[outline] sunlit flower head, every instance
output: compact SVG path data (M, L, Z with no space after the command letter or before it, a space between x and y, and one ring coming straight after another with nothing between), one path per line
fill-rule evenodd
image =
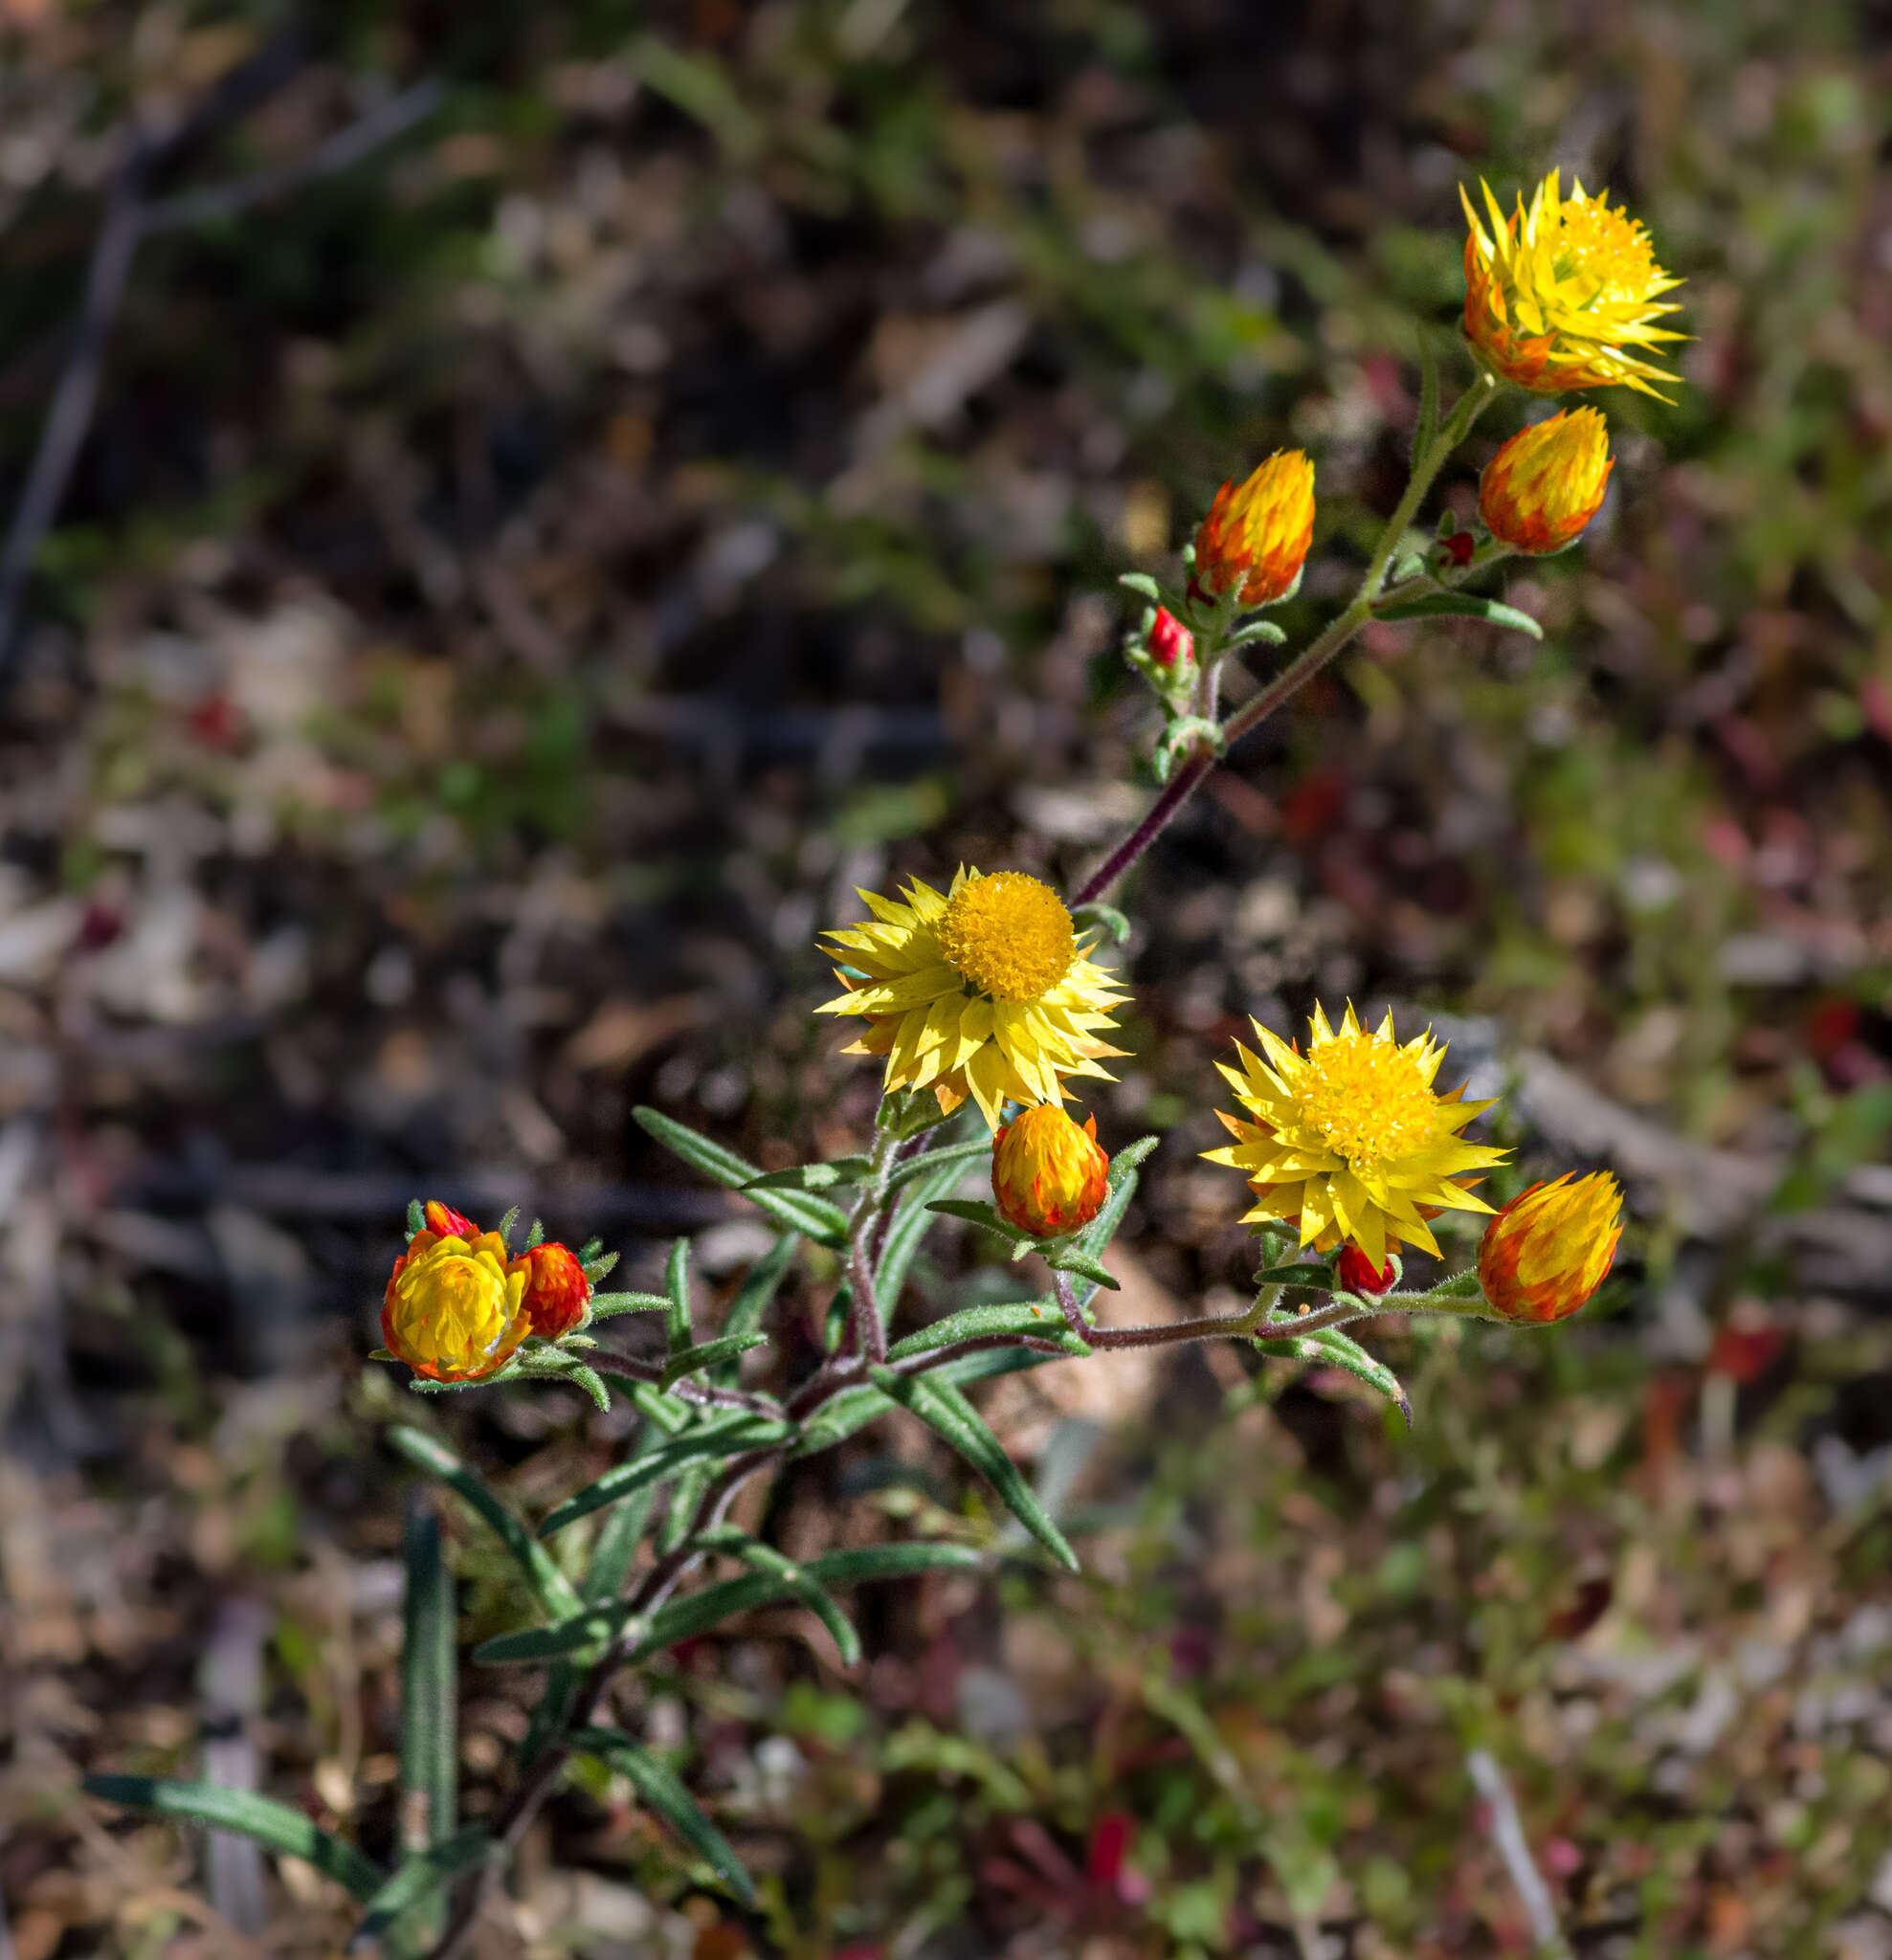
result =
M1304 452L1290 449L1267 458L1239 486L1230 479L1218 491L1195 536L1194 589L1212 599L1238 587L1243 607L1262 607L1285 596L1298 581L1311 543L1315 505L1313 465Z
M874 922L826 933L829 949L847 964L836 971L847 991L817 1012L866 1018L867 1030L843 1052L886 1056L886 1089L931 1089L947 1112L971 1096L990 1126L997 1129L1004 1102L1061 1102L1064 1076L1108 1077L1099 1058L1123 1054L1098 1038L1124 995L1107 972L1093 964L1057 895L1035 877L1010 871L987 876L961 867L945 895L917 880L908 882L903 902L862 891Z
M1480 476L1480 515L1494 537L1514 550L1536 555L1560 551L1576 540L1601 505L1613 467L1604 417L1594 409L1581 407L1523 429L1506 441Z
M1478 1274L1488 1303L1500 1318L1546 1325L1569 1317L1588 1302L1608 1275L1621 1234L1621 1191L1613 1176L1598 1172L1571 1181L1569 1175L1533 1186L1502 1209L1488 1226L1479 1253Z
M1681 282L1661 269L1645 228L1601 195L1590 196L1574 179L1569 197L1560 195L1559 172L1553 169L1538 187L1527 210L1521 198L1507 220L1487 185L1480 184L1491 229L1487 231L1461 185L1466 219L1464 331L1478 358L1499 377L1533 391L1552 394L1618 383L1666 401L1653 383L1678 380L1646 356L1684 335L1654 323L1680 309L1659 297Z
M1056 1102L1027 1107L993 1137L992 1187L997 1210L1010 1224L1042 1238L1075 1232L1094 1219L1105 1200L1109 1161L1096 1141L1096 1120L1092 1115L1081 1127Z
M576 1254L561 1242L547 1241L531 1248L516 1262L527 1273L522 1307L533 1334L554 1341L575 1328L584 1318L591 1294L591 1285Z
M508 1261L505 1244L496 1232L468 1238L424 1229L413 1236L406 1252L397 1258L385 1289L381 1319L385 1346L421 1376L441 1381L479 1380L504 1366L531 1327L522 1306L527 1278L523 1261Z
M1237 1045L1239 1068L1219 1064L1247 1118L1217 1112L1236 1142L1204 1155L1246 1173L1256 1201L1245 1220L1296 1223L1302 1245L1325 1250L1350 1240L1378 1267L1405 1243L1438 1252L1426 1219L1443 1210L1491 1211L1459 1180L1505 1158L1507 1151L1465 1142L1458 1132L1491 1104L1436 1093L1434 1086L1445 1051L1426 1034L1401 1045L1395 1040L1390 1013L1371 1035L1362 1029L1350 1005L1337 1033L1317 1006L1304 1055L1256 1021L1262 1057Z

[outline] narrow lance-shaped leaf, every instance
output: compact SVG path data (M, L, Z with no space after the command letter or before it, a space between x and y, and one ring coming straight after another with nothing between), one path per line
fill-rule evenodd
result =
M412 1852L441 1843L453 1836L457 1822L457 1784L456 1611L453 1581L444 1557L439 1523L428 1494L416 1488L411 1495L406 1525L400 1788L408 1799L424 1807L425 1836L420 1844L405 1847Z
M549 1537L578 1519L648 1486L667 1481L692 1464L711 1458L726 1458L782 1441L793 1433L790 1423L743 1414L722 1421L697 1424L649 1453L614 1467L555 1509L540 1526L540 1537Z
M386 1872L352 1845L319 1827L300 1812L271 1798L214 1785L129 1774L95 1774L83 1779L85 1793L101 1800L143 1809L248 1837L272 1851L297 1857L344 1885L358 1902L372 1899L387 1879Z
M634 1291L592 1294L590 1303L590 1318L595 1320L631 1312L659 1311L668 1313L672 1303L667 1295Z
M1257 1345L1263 1352L1279 1358L1292 1358L1336 1367L1363 1380L1398 1408L1410 1430L1413 1422L1411 1401L1394 1372L1336 1327L1324 1328L1307 1335L1294 1335L1291 1323L1265 1324L1258 1332Z
M1440 591L1375 607L1374 617L1384 621L1398 621L1451 615L1478 617L1493 624L1521 632L1535 639L1543 639L1542 627L1527 614L1502 602L1462 591Z
M727 1188L739 1191L762 1174L758 1167L658 1111L640 1105L632 1111L634 1119L653 1138L704 1174ZM825 1199L812 1193L759 1190L744 1193L769 1217L835 1248L845 1243L847 1223L844 1212Z
M660 1526L656 1543L657 1554L662 1557L676 1550L690 1534L716 1466L713 1460L699 1459L681 1472L671 1490L667 1511Z
M348 1952L359 1952L381 1938L394 1924L427 1903L451 1880L489 1855L495 1848L489 1834L482 1827L469 1827L408 1860L367 1901L367 1909L348 1943Z
M667 1337L671 1354L680 1353L692 1345L693 1333L688 1270L690 1245L687 1237L679 1237L674 1242L666 1267L665 1284L670 1304L667 1320Z
M627 1777L642 1800L691 1851L703 1860L745 1905L752 1906L756 1900L751 1881L723 1835L707 1817L683 1784L659 1758L618 1731L593 1727L580 1729L570 1738L573 1748L594 1754Z
M898 1362L969 1339L1029 1337L1055 1342L1074 1355L1089 1354L1090 1347L1069 1331L1055 1302L1043 1298L1035 1302L980 1303L948 1316L901 1340L890 1350L889 1361Z
M520 1568L546 1615L558 1618L577 1609L579 1602L575 1590L550 1557L484 1481L443 1444L417 1429L399 1425L389 1432L389 1442L412 1462L452 1488L494 1532Z
M660 1386L667 1390L679 1381L731 1360L759 1346L767 1346L768 1336L760 1333L729 1334L674 1352L663 1370Z
M875 1386L923 1420L980 1472L1021 1524L1057 1561L1073 1570L1079 1568L1077 1557L1025 1479L962 1392L935 1375L904 1377L885 1367L868 1370Z
M751 1179L743 1188L748 1194L758 1191L778 1191L816 1192L860 1182L872 1169L871 1160L864 1156L854 1155L820 1163L794 1166Z
M955 1169L962 1173L977 1166L989 1166L991 1154L991 1138L983 1137L968 1142L947 1145L895 1165L887 1176L886 1188L891 1193L923 1177L929 1177L947 1169Z

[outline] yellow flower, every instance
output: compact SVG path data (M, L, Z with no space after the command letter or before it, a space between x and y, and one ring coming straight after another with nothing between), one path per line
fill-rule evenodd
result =
M1347 1239L1378 1266L1404 1242L1438 1252L1425 1220L1441 1210L1490 1211L1459 1179L1503 1159L1508 1152L1466 1142L1456 1133L1491 1104L1436 1094L1433 1085L1445 1052L1428 1034L1401 1045L1395 1041L1390 1013L1371 1036L1363 1031L1349 1004L1338 1034L1317 1006L1305 1056L1256 1022L1265 1060L1237 1046L1240 1069L1218 1064L1253 1122L1217 1112L1237 1142L1204 1156L1245 1171L1257 1202L1244 1220L1298 1222L1301 1243L1325 1250Z
M424 1230L414 1235L406 1253L397 1258L385 1290L381 1320L385 1346L421 1376L442 1381L479 1380L496 1371L510 1358L531 1327L522 1304L527 1280L526 1261L509 1261L503 1239L490 1232L469 1238Z
M1511 436L1485 469L1480 479L1480 513L1491 535L1516 551L1537 554L1557 552L1574 542L1600 507L1613 467L1604 417L1592 408L1560 412Z
M1560 195L1559 173L1553 169L1537 188L1527 212L1520 195L1514 214L1506 220L1488 186L1480 183L1492 230L1487 234L1462 186L1459 191L1469 226L1464 257L1467 289L1463 325L1475 353L1493 373L1526 390L1550 394L1619 383L1666 401L1653 383L1678 379L1637 352L1685 336L1652 323L1680 309L1659 297L1681 282L1658 266L1646 230L1600 194L1592 198L1575 180L1569 199Z
M997 1212L1012 1225L1041 1238L1076 1232L1095 1218L1105 1199L1109 1160L1096 1142L1096 1117L1090 1116L1081 1129L1056 1102L1028 1107L993 1136L992 1186Z
M1220 487L1196 534L1193 586L1202 594L1213 598L1239 585L1241 605L1258 608L1283 597L1297 583L1311 543L1315 502L1313 464L1302 451L1280 452L1263 462L1237 487L1231 479Z
M961 867L945 896L920 880L910 880L901 902L862 891L875 923L825 934L830 950L865 977L836 969L847 991L816 1011L867 1018L867 1032L842 1052L886 1056L885 1089L931 1089L948 1113L970 1096L993 1129L1007 1099L1032 1103L1062 1102L1064 1075L1109 1077L1097 1058L1124 1053L1098 1040L1096 1031L1112 1026L1112 1011L1125 996L1078 942L1068 911L1051 888L1028 875L1005 871L988 877Z
M1500 1211L1487 1228L1477 1261L1480 1282L1494 1312L1502 1319L1546 1324L1568 1318L1589 1301L1607 1275L1621 1235L1621 1192L1609 1173L1594 1173L1570 1182L1569 1175L1533 1186Z

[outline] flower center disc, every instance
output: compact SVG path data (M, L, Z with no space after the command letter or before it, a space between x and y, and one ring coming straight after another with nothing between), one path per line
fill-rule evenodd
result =
M1020 873L1003 872L969 879L949 902L938 927L943 957L978 991L999 1001L1037 999L1063 980L1076 955L1075 935L1068 911L1056 893L1038 880Z
M1368 1169L1428 1142L1435 1131L1436 1100L1415 1060L1400 1049L1362 1035L1339 1036L1311 1048L1300 1095L1306 1120L1333 1150L1356 1169Z

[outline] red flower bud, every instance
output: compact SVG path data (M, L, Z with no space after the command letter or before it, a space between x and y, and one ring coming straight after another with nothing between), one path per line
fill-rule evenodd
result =
M1194 657L1193 635L1166 608L1160 608L1148 635L1148 653L1160 666L1180 673L1192 665Z
M437 1200L428 1200L423 1209L426 1228L439 1237L456 1236L470 1243L481 1236L479 1227L463 1214Z
M534 1334L552 1341L570 1331L582 1321L592 1290L576 1255L562 1243L548 1241L527 1251L516 1264L523 1264L528 1275L522 1307Z
M1471 563L1476 547L1475 534L1469 530L1459 530L1440 541L1441 547L1455 567L1461 568Z
M1360 1247L1349 1241L1344 1245L1335 1262L1335 1278L1342 1289L1366 1297L1378 1297L1391 1289L1395 1281L1391 1262L1379 1267Z

